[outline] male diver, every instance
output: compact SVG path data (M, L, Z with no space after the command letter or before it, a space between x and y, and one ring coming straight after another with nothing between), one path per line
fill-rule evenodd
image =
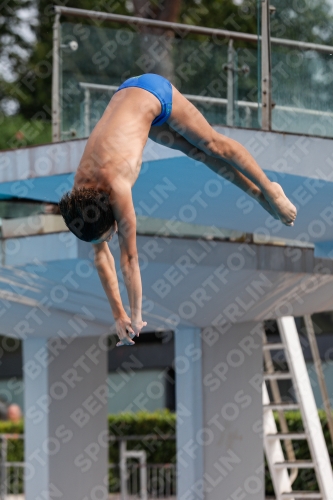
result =
M201 161L215 172L228 179L260 203L265 210L288 226L293 226L297 214L295 206L288 200L279 184L270 181L251 155L241 144L215 131L195 106L190 103L167 79L155 74L146 74L126 80L117 90L90 136L77 170L72 191L64 195L59 204L61 212L68 228L81 240L91 242L94 248L95 262L100 279L110 304L115 321L119 341L117 345L134 345L133 337L147 324L142 319L142 288L136 241L136 218L132 198L132 188L140 172L143 150L148 138L156 142L181 151L191 158ZM130 306L130 318L126 313L121 300L114 260L107 243L118 229L121 256L120 262Z

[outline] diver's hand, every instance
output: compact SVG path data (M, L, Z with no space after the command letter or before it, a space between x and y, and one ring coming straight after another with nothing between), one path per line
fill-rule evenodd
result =
M138 320L132 320L131 324L134 332L136 336L140 336L139 335L143 327L145 327L147 324L147 322L142 321L142 319Z
M117 347L127 345L134 345L135 343L132 339L135 335L135 333L131 325L131 321L127 314L122 315L124 316L119 317L116 321L116 328L117 334L119 338L119 342L116 345Z

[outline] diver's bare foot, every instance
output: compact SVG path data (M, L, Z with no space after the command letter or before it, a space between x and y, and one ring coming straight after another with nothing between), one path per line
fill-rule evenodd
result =
M297 212L296 208L290 201L286 196L282 188L279 184L275 182L271 182L268 190L266 191L265 196L270 206L276 214L282 223L288 226L293 226L296 218Z
M258 197L257 195L256 198L256 199L258 202L262 207L265 210L275 219L280 220L278 216L269 203L265 197L261 192Z
M268 212L274 219L280 220L279 218L259 188L254 188L250 190L249 189L248 194L260 204L264 210Z

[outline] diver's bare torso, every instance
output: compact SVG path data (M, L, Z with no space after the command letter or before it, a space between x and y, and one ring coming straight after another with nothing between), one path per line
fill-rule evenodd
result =
M147 141L152 121L161 112L161 105L158 99L152 94L140 88L125 88L115 94L112 98L103 115L90 136L88 140L74 180L74 187L92 188L102 191L110 192L114 184L124 181L133 186L139 174L141 166L143 149Z

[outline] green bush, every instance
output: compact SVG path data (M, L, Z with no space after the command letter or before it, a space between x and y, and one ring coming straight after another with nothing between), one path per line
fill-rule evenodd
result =
M167 410L150 413L146 412L132 413L122 413L114 415L109 415L108 419L110 435L117 437L135 435L176 435L176 415ZM176 446L175 439L163 440L134 440L128 441L127 449L144 449L147 454L147 463L174 463L176 455ZM117 463L119 455L118 450L119 445L117 441L110 448L110 462Z
M22 115L6 116L0 113L0 150L13 149L28 146L49 143L52 141L51 127L51 123L36 119L32 120L26 120Z
M8 442L7 454L9 462L24 462L24 443L23 439L8 439L7 444ZM0 421L0 434L14 434L21 435L24 431L23 426L23 422L16 424L11 423L6 421Z
M148 435L176 435L176 415L166 410L152 413L145 412L133 413L122 413L108 416L108 421L110 436L114 436L118 439L110 444L109 453L109 463L119 463L119 437L124 436L143 436L140 440L127 440L127 449L144 449L147 454L147 461L152 464L163 463L176 463L176 443L174 439L165 440L161 439L157 440L143 439ZM316 490L317 486L313 472L308 470L300 470L293 487L298 490ZM10 439L8 443L8 460L18 462L23 461L24 454L23 449L23 440ZM299 412L294 411L285 413L290 432L301 432L303 428L302 421ZM319 410L319 414L330 457L333 462L333 449L330 437L325 411ZM23 423L17 424L12 424L8 422L0 422L0 434L22 434L24 430ZM307 459L311 457L306 441L293 442L296 459ZM274 494L272 484L266 467L266 495ZM111 474L110 481L116 482L116 478ZM276 423L279 428L278 418L276 415Z

